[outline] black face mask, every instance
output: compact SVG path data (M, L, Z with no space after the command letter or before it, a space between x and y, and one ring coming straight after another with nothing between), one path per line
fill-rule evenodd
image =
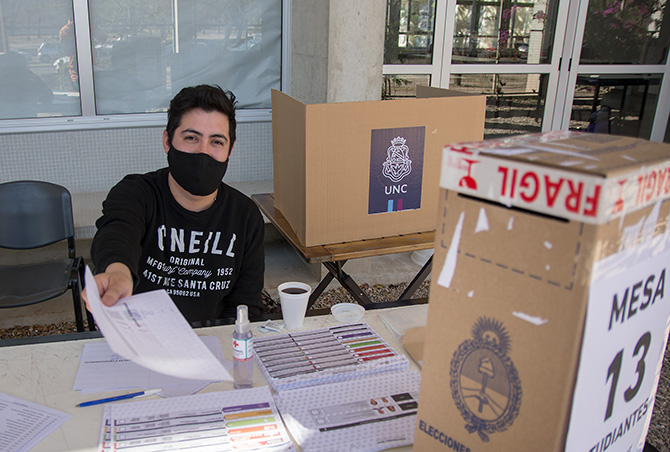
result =
M180 186L193 195L200 196L204 196L209 195L215 192L219 186L228 166L228 159L223 162L219 162L209 155L204 153L190 153L179 151L171 145L168 154L168 162L170 172L175 180Z

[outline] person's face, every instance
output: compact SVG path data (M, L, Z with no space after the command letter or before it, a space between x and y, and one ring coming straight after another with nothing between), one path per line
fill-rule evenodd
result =
M182 116L180 125L174 132L172 144L175 148L183 152L194 153L206 153L216 160L221 162L226 161L231 152L228 117L224 114L216 111L209 112L199 109L189 111ZM163 144L166 154L169 150L170 145L167 131L163 132Z

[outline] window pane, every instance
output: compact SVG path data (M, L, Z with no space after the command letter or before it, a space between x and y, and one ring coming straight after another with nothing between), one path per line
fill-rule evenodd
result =
M89 0L94 51L93 60L96 106L98 114L132 113L165 111L171 98L183 87L202 83L216 84L235 93L240 108L270 108L270 89L280 89L281 63L281 1L250 0L243 2L231 0L121 0L112 2L105 0Z
M412 97L416 97L416 88L418 85L425 86L430 86L430 75L384 75L383 80L382 95L382 99L395 99Z
M544 0L532 0L524 2L513 0L458 0L457 5L453 42L452 63L495 63L546 64L550 62L556 21L558 1Z
M541 130L547 86L548 74L451 74L449 89L480 94L487 94L486 114L484 135L485 139L540 132Z
M68 0L0 0L0 81L0 119L13 119L81 115L77 83L71 83L69 69L76 66L75 52L69 50L70 36L73 15L72 2Z
M661 79L661 75L608 75L579 75L577 79L570 123L570 128L608 134L630 136L650 139L653 117L657 105L659 88Z
M435 0L387 0L386 32L385 41L384 64L431 64L432 58L435 10Z
M670 40L670 25L667 13L670 3L665 0L631 0L623 2L619 0L591 0L589 3L581 54L580 63L587 64L605 63L616 64L665 64Z

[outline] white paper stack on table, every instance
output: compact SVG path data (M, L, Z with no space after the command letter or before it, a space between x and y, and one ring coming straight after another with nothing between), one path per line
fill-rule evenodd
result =
M131 450L135 452L162 452L168 450L184 450L204 452L214 452L238 450L260 450L276 452L293 451L294 447L278 413L269 388L264 387L208 393L164 399L105 405L99 447L100 452Z
M395 310L391 310L379 313L379 317L393 334L397 341L402 341L403 338L406 331L411 328L425 327L427 323L428 309L428 304L414 305L411 309Z
M409 362L405 356L399 354L366 323L355 323L332 327L273 336L256 339L254 345L255 355L260 368L277 393L275 399L287 427L304 452L317 451L372 451L413 444L420 382L420 374L416 371L409 371Z
M162 388L158 395L165 397L181 396L196 393L211 383L211 380L199 380L178 378L153 371L115 353L107 342L86 343L80 358L80 363L72 390L91 393L132 389L143 389ZM215 336L199 336L205 345L219 361L223 362L227 369L233 364L229 361L225 360L220 339Z
M354 379L367 375L398 370L408 370L409 360L403 355L398 353L366 323L353 323L307 331L302 331L254 339L254 353L261 370L270 384L277 391L334 382Z
M69 414L35 403L0 392L0 449L4 452L26 452L45 438L71 417Z

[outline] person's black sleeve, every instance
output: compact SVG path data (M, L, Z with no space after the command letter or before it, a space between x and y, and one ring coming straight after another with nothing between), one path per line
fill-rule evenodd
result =
M147 200L151 193L149 187L130 176L128 176L112 188L103 204L102 215L96 222L97 231L94 237L91 248L91 256L96 273L104 272L108 265L115 262L120 262L128 266L132 273L134 282L138 281L138 267L141 250L141 242L146 230L146 217L152 213L147 212Z

